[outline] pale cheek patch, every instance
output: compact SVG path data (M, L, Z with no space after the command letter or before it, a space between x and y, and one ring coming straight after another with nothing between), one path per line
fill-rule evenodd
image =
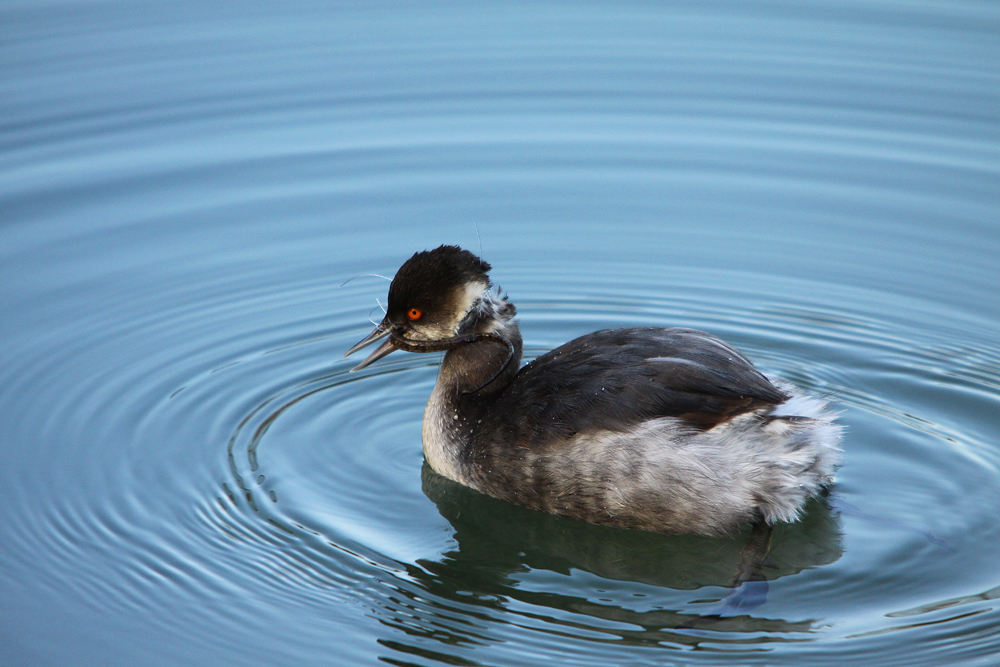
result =
M455 335L461 322L471 310L474 304L484 296L488 289L488 283L484 282L474 282L464 285L461 290L456 290L455 297L454 313L450 327L450 334Z
M417 340L440 340L450 338L457 335L459 326L474 305L487 291L488 283L484 282L472 282L453 290L447 308L449 315L446 319L440 322L428 324L423 324L415 328L411 338Z

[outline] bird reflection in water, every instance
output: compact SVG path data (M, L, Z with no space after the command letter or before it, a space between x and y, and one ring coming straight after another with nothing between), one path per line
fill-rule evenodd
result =
M422 472L422 489L453 528L457 547L433 562L422 560L412 574L423 582L435 597L469 603L471 597L492 601L512 599L550 608L554 617L564 610L598 619L641 627L642 631L625 631L622 640L639 643L656 642L699 643L703 638L685 632L701 629L724 632L809 633L815 621L787 621L749 615L765 603L769 582L838 560L843 550L839 517L820 498L810 501L800 521L771 528L759 526L731 538L663 534L606 527L530 510L486 496L438 475L425 462ZM577 570L614 582L628 582L662 589L669 604L639 611L608 603L603 594L583 597L556 590L532 591L520 581L526 573L545 571L565 575ZM680 600L676 593L714 586L729 588L729 593L719 600ZM705 612L680 611L696 603L706 604Z

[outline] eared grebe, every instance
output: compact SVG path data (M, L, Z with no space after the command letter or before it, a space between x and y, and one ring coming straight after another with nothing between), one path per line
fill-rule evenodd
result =
M361 369L397 349L414 352L447 351L423 417L423 452L434 471L486 494L538 510L607 525L669 533L729 534L750 523L769 525L796 519L805 501L828 485L839 457L840 430L826 404L783 382L768 379L734 348L707 333L682 327L603 330L577 338L520 368L522 341L513 306L488 279L489 263L453 245L413 254L401 267L390 284L386 316L372 333L349 350L348 355L385 337L385 341L353 370Z

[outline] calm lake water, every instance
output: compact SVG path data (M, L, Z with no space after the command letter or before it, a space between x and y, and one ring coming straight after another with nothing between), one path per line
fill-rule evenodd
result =
M79 665L996 665L1000 660L1000 9L996 2L562 2L554 3L76 2L6 0L0 17L0 665ZM829 503L812 502L803 520L776 530L765 588L729 589L742 539L676 537L598 527L533 513L464 490L423 469L419 424L440 356L397 354L359 374L342 354L370 329L388 285L368 273L391 275L412 252L451 242L478 251L519 308L528 358L596 328L657 325L701 327L736 344L764 370L828 397L843 411L845 460Z

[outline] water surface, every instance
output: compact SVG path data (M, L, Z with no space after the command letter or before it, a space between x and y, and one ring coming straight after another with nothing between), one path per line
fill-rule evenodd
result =
M990 665L1000 651L1000 344L1000 69L1000 9L980 2L611 3L11 2L0 9L0 498L0 662L6 665L94 664L691 665ZM742 540L658 535L598 527L525 511L457 487L424 469L419 424L440 357L397 353L360 374L341 355L368 331L388 283L367 273L391 276L410 253L452 242L482 253L519 311L529 359L595 328L675 325L702 328L733 342L764 370L829 398L843 411L845 460L830 502L811 502L802 521L776 530L766 593L740 608L728 603Z

